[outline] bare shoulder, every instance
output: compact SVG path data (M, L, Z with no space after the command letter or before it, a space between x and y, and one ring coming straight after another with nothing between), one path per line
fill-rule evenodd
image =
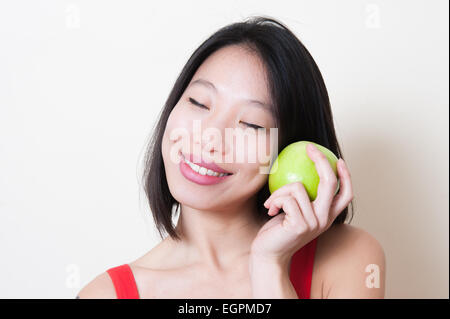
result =
M330 254L337 255L345 253L353 254L356 248L362 252L380 253L383 252L382 246L375 237L363 229L349 224L339 224L332 226L326 231L319 236L319 240L321 243L322 250L328 250Z
M85 286L81 289L76 298L87 299L115 299L117 298L114 286L112 280L107 272L103 272L96 277Z
M382 246L374 236L361 228L347 224L332 225L329 229L319 236L316 255L316 262L320 271L323 298L384 298L385 270L386 272L385 258L385 254Z

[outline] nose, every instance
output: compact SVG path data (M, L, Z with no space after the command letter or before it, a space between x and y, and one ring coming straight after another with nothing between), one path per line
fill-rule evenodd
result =
M225 138L224 130L220 130L216 127L209 127L205 129L202 129L202 133L200 145L199 149L200 148L203 154L202 155L206 157L207 161L213 161L222 163L225 162L225 158L230 148ZM196 143L194 140L194 144Z
M219 136L216 134L210 134L211 130L207 130L203 132L202 137L202 147L201 147L204 153L207 154L212 157L220 156L224 156L226 153L227 146L226 148L224 141L223 136ZM216 131L219 132L221 131Z
M201 121L201 138L196 141L194 139L194 146L196 143L200 144L200 148L203 154L203 155L207 156L207 160L224 163L227 155L232 148L229 144L233 141L228 141L226 137L226 130L229 125L229 121L227 121L227 117L219 114L215 114L217 115L212 115L208 118Z

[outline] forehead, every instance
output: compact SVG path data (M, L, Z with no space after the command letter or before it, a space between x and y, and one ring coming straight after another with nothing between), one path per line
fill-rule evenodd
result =
M267 104L271 104L271 102L265 67L257 54L235 45L222 48L210 55L202 64L198 69L192 78L191 83L199 79L204 79L212 82L217 90L217 93L226 98L239 100L244 99L251 99L258 100Z

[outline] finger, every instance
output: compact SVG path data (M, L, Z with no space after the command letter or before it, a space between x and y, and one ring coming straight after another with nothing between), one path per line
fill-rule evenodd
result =
M340 188L339 192L334 199L332 204L330 208L330 214L333 220L345 209L354 198L352 182L351 181L351 175L343 159L339 159L337 164L337 168L340 179Z
M307 225L304 219L301 211L295 199L291 196L279 196L273 200L269 209L269 215L275 215L280 211L281 207L286 215L285 218L289 225L296 226L303 226Z
M267 208L269 207L272 200L277 197L280 196L290 195L292 192L292 188L296 183L300 183L303 187L304 187L302 183L300 182L292 182L287 184L286 184L274 191L266 200L263 205Z
M314 211L313 207L308 194L303 184L299 183L297 187L293 187L293 195L297 201L304 218L306 222L311 230L315 230L319 227L319 222Z
M277 196L275 197L289 195L293 196L296 200L302 213L305 220L308 225L312 230L316 229L320 225L313 210L313 208L307 192L304 186L301 182L293 182L282 187L276 190L272 195ZM272 199L273 201L273 197L269 197L268 202L269 206Z
M283 201L284 201L290 197L287 195L281 196L283 195L280 195L276 197L271 201L270 205L267 205L268 209L268 215L273 216L277 214L278 212L282 207Z
M314 211L319 212L325 212L328 214L336 189L337 185L337 178L328 160L324 154L313 144L309 143L306 148L309 158L315 163L315 167L320 179L317 192L317 196L313 203L313 207L319 207L320 209Z
M289 195L292 193L291 190L293 184L298 182L291 182L293 183L286 184L274 191L267 199L264 204L264 205L266 208L270 206L271 201L275 198L279 196L284 196Z

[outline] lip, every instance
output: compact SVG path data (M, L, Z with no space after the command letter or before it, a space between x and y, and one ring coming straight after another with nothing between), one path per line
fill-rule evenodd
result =
M233 175L228 175L220 177L216 176L202 175L198 173L191 169L191 168L184 160L183 156L181 156L181 159L179 163L179 168L181 173L184 177L190 181L200 185L211 185L223 182L224 181L228 178L232 176ZM227 172L222 170L224 169L220 169L225 173ZM210 164L212 163L207 163Z
M181 156L186 158L191 162L198 165L214 171L219 173L223 173L232 174L231 172L227 171L220 167L216 164L212 162L210 163L204 162L204 161L193 156L193 154L190 154L186 156L185 154L180 153Z

